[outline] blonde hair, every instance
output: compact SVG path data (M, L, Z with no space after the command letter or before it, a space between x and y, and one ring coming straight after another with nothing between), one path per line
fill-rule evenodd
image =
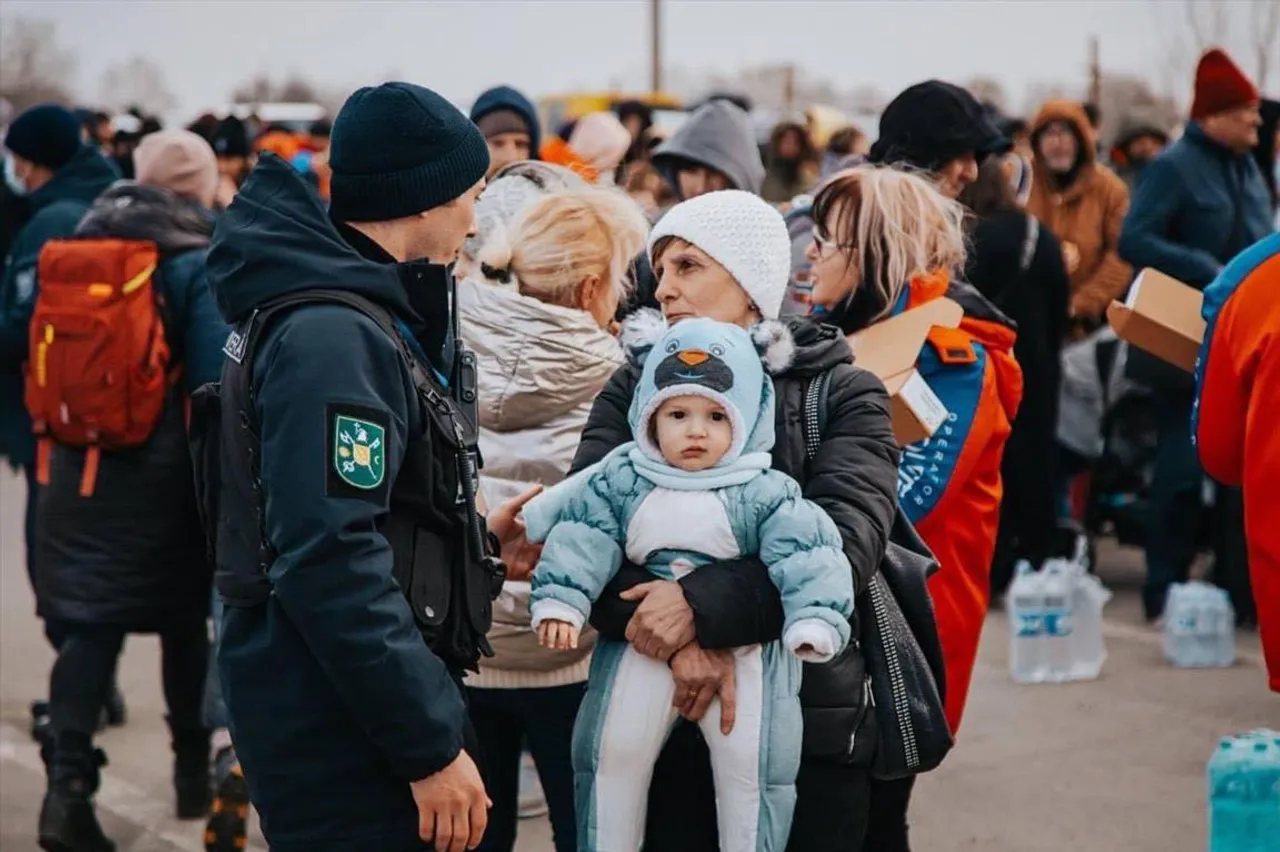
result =
M816 195L812 210L813 221L824 237L844 248L853 248L852 263L859 265L862 280L858 290L870 291L855 294L868 310L863 318L870 323L888 314L912 278L942 269L953 270L963 267L966 259L965 208L958 202L942 195L928 178L919 173L883 166L862 165L833 175Z
M625 298L630 288L628 269L631 262L645 247L649 226L638 206L617 189L585 187L552 193L529 204L506 227L498 226L476 257L486 278L515 285L522 294L556 306L578 308L578 287L591 275L607 281L620 299Z

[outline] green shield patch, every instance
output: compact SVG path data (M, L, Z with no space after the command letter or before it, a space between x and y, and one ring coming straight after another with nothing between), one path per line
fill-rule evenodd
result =
M369 490L378 488L384 481L386 468L385 459L386 434L383 427L371 422L347 415L337 414L334 421L333 438L333 464L335 472L343 482L358 489Z

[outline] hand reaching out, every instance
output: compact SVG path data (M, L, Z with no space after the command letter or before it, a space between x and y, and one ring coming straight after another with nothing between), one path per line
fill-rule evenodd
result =
M544 647L559 650L577 650L579 638L579 629L569 622L546 619L539 624L537 631L540 644Z

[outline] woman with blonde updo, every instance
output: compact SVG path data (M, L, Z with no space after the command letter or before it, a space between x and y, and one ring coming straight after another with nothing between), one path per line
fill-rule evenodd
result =
M483 496L493 506L535 484L552 485L566 476L593 401L624 359L615 335L615 312L629 290L629 262L644 248L649 228L638 207L621 191L591 187L546 164L520 164L491 184L478 206L479 234L465 247L458 293L463 338L478 356ZM546 794L557 852L577 850L570 748L574 720L584 692L593 633L573 653L542 649L530 626L528 577L534 560L509 556L508 579L495 607L490 640L495 652L467 682L471 711L494 804L481 850L511 852L516 834L519 763L523 743L527 741Z

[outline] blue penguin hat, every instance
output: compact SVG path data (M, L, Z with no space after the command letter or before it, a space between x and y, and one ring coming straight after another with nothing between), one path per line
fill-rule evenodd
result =
M693 317L666 329L650 348L646 341L631 350L634 358L643 358L642 374L628 415L634 438L641 451L652 460L665 463L658 447L650 436L649 423L663 402L674 397L696 395L714 400L726 409L734 433L731 447L715 467L722 468L733 465L746 453L768 453L775 442L773 383L766 372L766 361L776 373L789 364L793 343L785 328L776 322L764 322L749 332L735 325Z

